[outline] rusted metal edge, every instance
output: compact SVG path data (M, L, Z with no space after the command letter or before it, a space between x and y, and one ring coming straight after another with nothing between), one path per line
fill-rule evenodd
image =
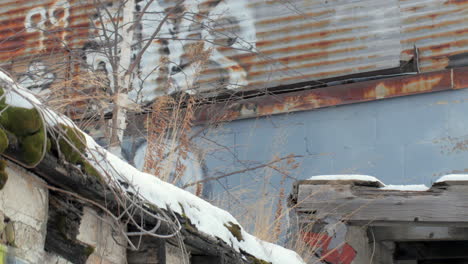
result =
M204 105L200 106L195 113L195 124L213 123L281 114L317 109L327 107L372 101L390 98L441 91L460 89L468 88L468 67L462 67L435 72L426 73L376 80L339 85L308 90L279 94L273 94L235 101Z

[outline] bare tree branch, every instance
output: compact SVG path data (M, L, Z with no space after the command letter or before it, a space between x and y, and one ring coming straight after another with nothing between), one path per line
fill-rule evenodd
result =
M288 155L288 156L280 158L275 159L272 161L268 163L262 164L257 166L235 171L225 174L218 176L209 177L205 178L202 180L183 185L181 188L185 189L185 188L196 185L200 183L209 182L207 181L217 180L237 174L244 173L248 171L256 170L262 168L266 167L270 167L271 165L284 160L296 158L303 157L302 155Z

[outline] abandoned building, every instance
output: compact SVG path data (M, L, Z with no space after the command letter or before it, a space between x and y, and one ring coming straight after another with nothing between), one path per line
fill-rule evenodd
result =
M270 210L269 214L287 215L285 196L296 182L292 194L292 216L299 219L296 231L313 220L318 222L311 233L326 229L330 237L306 235L304 241L319 250L310 250L312 264L319 257L332 264L349 263L464 263L465 222L462 208L449 205L451 197L462 197L463 182L435 182L443 175L468 173L468 0L181 0L47 0L25 1L0 0L0 66L19 84L72 119L101 146L109 148L114 130L119 143L114 153L138 169L144 170L150 144L148 126L159 100L178 100L193 95L193 115L190 119L190 148L182 149L182 165L188 170L173 184L209 201L227 195L219 206L231 212L243 210L241 220L257 220L258 208ZM157 251L157 258L165 255L168 263L180 244L177 239L142 241L146 255L134 255L109 239L103 239L107 244L98 243L92 228L108 220L92 207L84 206L78 197L73 198L50 188L59 187L93 201L105 202L118 213L121 208L112 203L112 189L87 189L96 186L69 171L95 173L87 163L75 168L62 164L63 158L45 155L40 163L31 165L26 161L8 163L6 172L39 180L30 187L42 194L29 200L43 203L20 211L39 210L44 213L36 220L4 209L5 230L24 220L41 231L16 235L20 240L33 235L43 242L29 246L36 255L27 256L27 248L13 247L6 234L5 257L34 262L35 256L47 256L57 263L78 252L83 259L95 247L90 257L112 262L120 256L144 258ZM245 255L243 249L205 236L184 219L184 209L176 213L189 255L194 263L229 261ZM44 226L57 210L62 215L77 216L73 219L59 218L67 223L67 252L57 252L47 240L49 226ZM377 180L366 181L308 180L312 175L338 175L342 174L374 175L388 185L424 184L431 187L424 191L384 189ZM320 187L328 188L327 195L352 202L352 206L329 212L325 208L326 195L314 202L302 194ZM412 207L427 208L426 200L442 206L453 219L426 220L431 214ZM371 201L370 208L392 208L374 216L358 214L347 223L348 211ZM8 179L3 195L16 195L12 180ZM288 220L282 219L286 224L274 232L277 237L286 236ZM188 99L179 104L184 111L192 106ZM437 252L433 249L440 246L454 251ZM390 204L382 203L373 196L385 198ZM109 237L112 230L104 230L100 235ZM411 210L411 214L400 214L398 210ZM8 157L19 158L11 150ZM60 241L60 231L52 241ZM171 220L171 211L163 211ZM64 206L74 211L61 211Z
M0 263L12 264L17 263L77 263L141 264L152 263L164 264L187 263L197 264L233 263L305 263L295 252L261 240L247 233L229 213L190 193L158 179L153 175L141 172L102 148L75 126L71 120L54 112L41 104L29 91L20 87L4 73L0 73L1 94L0 105L2 113L0 117L0 149L3 157L0 161L0 195L1 199L0 212Z
M290 205L294 208L292 213L298 232L311 247L315 253L328 263L341 264L376 263L387 264L433 264L468 263L468 257L468 214L466 202L468 175L447 175L439 179L429 188L419 185L385 185L374 177L357 175L332 175L330 176L318 176L297 182L290 197Z

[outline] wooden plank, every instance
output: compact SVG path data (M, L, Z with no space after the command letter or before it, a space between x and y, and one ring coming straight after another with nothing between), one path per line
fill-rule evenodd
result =
M365 221L369 222L380 221L423 222L453 222L468 223L468 185L447 186L445 190L438 189L427 192L406 192L384 191L377 188L358 187L350 185L300 185L298 193L298 198L295 210L299 213L309 212L309 217L311 220L324 218L331 215L336 216L342 219L353 221Z

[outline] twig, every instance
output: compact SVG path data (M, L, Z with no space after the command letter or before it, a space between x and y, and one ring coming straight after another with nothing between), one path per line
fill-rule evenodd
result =
M288 159L295 158L304 157L301 155L288 155L288 156L281 158L276 159L268 163L267 163L253 167L248 168L231 172L229 173L218 176L208 177L198 181L183 185L181 188L184 189L188 187L196 185L200 183L209 182L207 181L217 180L230 176L237 174L243 173L249 171L256 170L261 168L268 167L275 163Z

